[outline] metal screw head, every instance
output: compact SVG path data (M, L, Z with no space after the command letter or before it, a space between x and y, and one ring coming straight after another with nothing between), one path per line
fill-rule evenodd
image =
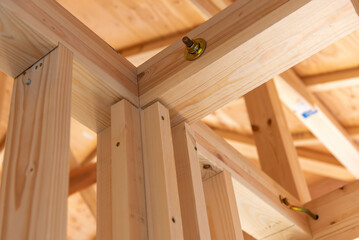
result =
M182 38L182 40L185 45L186 45L185 54L184 53L186 59L190 61L192 61L200 57L204 52L206 48L207 44L205 40L200 38L192 40L186 36Z

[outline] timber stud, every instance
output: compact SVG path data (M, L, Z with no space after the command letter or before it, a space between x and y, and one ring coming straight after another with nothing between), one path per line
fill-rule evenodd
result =
M186 45L185 53L185 57L188 61L192 61L200 57L204 52L206 48L207 43L206 42L204 39L200 38L192 40L186 36L182 38L183 43Z

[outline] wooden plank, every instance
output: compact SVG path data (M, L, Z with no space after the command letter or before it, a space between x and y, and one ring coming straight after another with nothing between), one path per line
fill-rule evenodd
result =
M207 166L203 165L202 172L211 171L219 172L225 170L231 174L234 180L233 183L237 200L238 209L241 220L242 229L257 239L264 239L270 236L274 236L291 227L297 235L298 239L307 239L310 235L310 230L305 216L297 214L283 206L279 200L279 195L287 196L293 204L301 204L298 200L272 179L259 169L249 160L244 157L239 153L223 139L213 132L211 129L201 122L191 124L197 144L198 152L206 161Z
M111 129L110 127L97 134L97 137L97 199L97 229L96 240L113 240L112 232L116 230L113 230L113 223L112 217L113 213L112 200L112 169L111 146Z
M257 240L254 238L250 235L245 232L243 232L243 236L244 240Z
M302 80L309 90L312 91L316 92L334 90L340 88L350 87L357 86L359 85L359 69L357 68L353 68L355 69L350 69L337 72L328 73L302 78Z
M188 34L192 38L201 37L207 40L208 47L203 56L192 63L183 58L184 44L179 40L143 64L138 68L139 90L141 106L144 107L156 101L163 103L170 111L172 125L176 125L185 120L192 122L200 119L229 102L241 96L287 69L349 33L359 26L358 17L351 3L347 0L275 0L257 0L253 1L237 1L220 13Z
M359 236L359 207L357 203L359 196L359 181L355 181L328 194L314 200L304 206L319 215L319 220L310 222L311 228L313 232L314 239L333 240L341 239L346 240L351 240Z
M190 1L198 10L202 17L206 20L207 20L217 14L221 9L217 6L215 5L213 1L209 0L190 0Z
M175 158L177 178L182 218L184 239L211 239L207 213L205 206L205 200L201 176L201 172L197 152L196 144L193 133L188 125L184 123L172 129L173 143Z
M157 102L143 110L141 113L142 139L143 149L146 196L146 200L148 227L149 240L165 239L172 240L174 239L183 240L183 234L180 204L178 193L177 181L175 163L170 123L170 119L168 111L164 106Z
M111 150L112 188L112 221L113 239L147 239L147 226L146 213L145 190L145 185L143 173L143 166L141 146L141 140L140 111L126 100L122 100L111 107Z
M254 139L256 144L259 157L260 165L263 171L292 194L303 202L307 202L311 200L310 194L302 171L298 160L298 156L292 140L277 91L273 80L271 80L245 95L245 101L253 132Z
M72 53L60 44L59 47L35 64L32 68L25 72L15 80L5 154L0 201L1 214L0 219L0 238L4 240L11 239L66 239L67 200L68 192L69 170L68 160L69 154L71 102Z
M291 70L285 72L276 78L277 87L282 100L298 117L308 128L323 144L355 177L359 178L359 149L342 126L339 123L336 119L321 103L312 93L308 91L297 75Z
M223 239L230 240L243 240L243 237L241 225L237 207L236 200L233 188L232 179L231 175L228 172L224 171L204 181L203 184L205 195L211 232L211 236L212 240L219 240Z
M302 148L297 148L301 169L306 172L312 173L318 175L346 181L351 181L356 179L350 172L350 171L343 167L333 156L319 152ZM227 141L242 154L251 159L257 159L259 158L253 138L226 131L222 131L217 129L215 131L218 135L222 137Z
M135 105L139 105L136 72L135 67L77 19L68 12L56 1L38 0L5 0L0 3L0 21L3 27L0 32L0 69L11 76L15 77L30 66L56 46L60 42L74 52L74 74L72 104L73 116L91 129L98 132L110 125L110 106L124 97Z
M70 195L79 191L81 191L96 183L96 170L97 164L95 163L90 163L84 166L78 167L70 171L69 190L69 195Z

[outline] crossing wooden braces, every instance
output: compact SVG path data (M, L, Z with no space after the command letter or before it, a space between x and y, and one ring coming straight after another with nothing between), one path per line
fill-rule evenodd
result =
M359 187L357 181L311 202L309 198L288 129L280 123L282 116L277 91L267 82L332 43L359 28L359 0L248 0L238 1L187 34L192 38L201 37L208 41L205 54L192 63L183 58L184 45L179 40L137 68L115 51L54 0L3 0L0 4L0 70L15 78L15 82L6 147L0 199L0 239L66 239L66 201L68 193L69 122L71 116L99 134L97 176L98 191L97 238L102 240L121 239L324 239L350 239L359 236L358 206L348 204L359 195ZM268 130L255 136L258 149L265 155L271 152L282 153L280 172L269 168L259 169L199 120L233 100L261 86L265 86L263 99L257 99L259 104L270 103L264 118L258 118L253 107L251 121ZM346 132L321 107L323 121L330 126L329 137L335 135L345 139L345 147L350 149L351 158L345 158L345 166L358 166L359 152ZM293 205L305 205L319 215L319 221L314 221L283 206L278 199L279 195L287 197ZM266 139L271 131L278 135L275 146L268 149L259 144L260 139ZM292 86L310 105L317 101L308 93ZM274 176L284 172L289 173L283 180ZM319 130L315 134L321 140L327 137ZM336 146L328 144L330 151L337 152ZM272 164L279 159L267 158ZM321 80L305 79L310 83ZM310 122L313 128L321 127ZM357 168L351 170L357 176Z

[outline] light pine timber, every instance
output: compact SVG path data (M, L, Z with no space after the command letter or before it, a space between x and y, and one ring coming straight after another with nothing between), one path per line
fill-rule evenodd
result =
M224 239L229 240L244 240L242 232L240 220L237 207L236 199L233 188L232 179L231 175L226 171L224 171L204 181L203 183L206 201L206 204L210 226L212 240L220 240Z
M276 84L282 100L297 116L303 123L322 143L356 178L359 178L359 148L350 137L349 135L337 120L313 94L307 90L303 83L293 70L289 70L276 77Z
M344 88L356 86L359 86L359 69L357 68L353 68L355 69L351 69L335 72L317 75L309 77L302 78L303 82L310 91L317 92L334 90L340 88Z
M359 235L359 207L358 203L359 195L359 181L357 180L328 194L318 198L306 204L305 207L319 215L319 220L310 222L310 223L314 239L319 240L319 239L324 240L351 240L357 238Z
M15 77L25 70L56 46L60 42L71 50L74 54L74 64L72 98L72 116L95 132L99 132L110 125L110 106L123 98L128 100L135 105L139 105L136 71L135 67L60 5L57 1L39 0L5 0L0 2L0 22L2 26L0 33L0 70L11 76Z
M201 175L201 171L198 157L196 143L191 128L185 123L184 123L177 126L172 129L173 143L174 152L175 156L176 170L179 194L184 235L184 239L191 239L206 240L211 239L207 213L205 205L205 200Z
M0 236L1 240L26 239L32 240L43 239L66 240L67 201L69 174L69 153L71 106L72 53L60 44L55 50L38 62L31 68L15 79L6 146L0 201Z
M293 195L303 202L307 202L311 200L310 194L302 171L299 162L297 153L291 136L277 91L273 79L253 90L244 96L248 113L252 127L254 139L257 147L261 169Z
M146 195L146 202L148 226L149 240L181 240L184 238L183 233L180 205L177 183L176 170L174 155L170 122L170 117L168 111L164 106L157 102L143 110L141 113L141 124L145 181Z
M69 195L70 195L79 191L81 191L87 188L93 184L96 183L96 170L97 164L95 163L89 163L84 166L75 168L70 171L69 190Z
M299 147L296 150L298 154L301 168L303 171L311 173L322 176L329 177L335 179L346 181L352 181L356 178L345 168L331 155ZM252 137L250 137L226 131L216 129L215 131L218 135L222 137L232 145L236 149L241 153L248 158L253 159L259 159L254 140Z
M97 213L96 240L113 240L113 231L117 231L113 227L113 222L112 217L113 213L112 192L112 169L111 146L111 129L110 127L97 134Z
M111 107L111 157L112 209L113 239L130 240L134 239L138 240L142 239L144 240L148 239L147 234L146 206L145 195L145 187L142 156L140 115L140 111L126 100L122 100Z
M239 214L241 221L242 229L252 236L257 239L265 239L271 236L273 237L278 236L281 232L289 230L296 234L297 239L308 239L310 236L310 229L306 217L290 210L281 204L279 200L279 195L288 197L292 204L300 205L301 203L293 196L262 171L249 160L244 157L224 140L216 134L207 126L201 122L191 124L191 128L193 129L196 142L201 161L205 160L205 164L209 164L212 167L202 170L202 175L210 177L224 170L228 171L232 176ZM203 173L207 171L211 172L211 174Z
M200 37L206 39L208 46L204 54L194 62L186 61L183 54L185 48L183 43L179 40L149 60L138 67L139 91L141 108L158 100L170 110L171 122L173 126L185 121L192 122L198 120L235 99L243 95L299 62L303 60L359 27L358 17L351 3L347 0L255 0L253 1L236 1L232 5L192 31L187 35L192 38Z

